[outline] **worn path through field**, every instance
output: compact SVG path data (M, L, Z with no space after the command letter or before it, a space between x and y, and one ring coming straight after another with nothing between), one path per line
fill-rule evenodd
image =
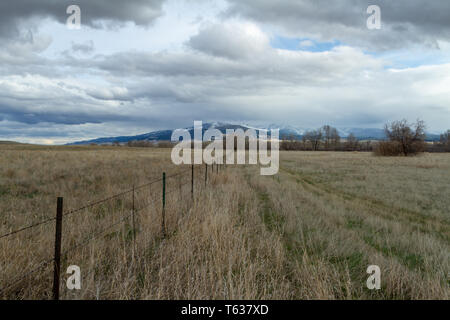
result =
M281 234L288 254L291 259L291 269L293 273L306 268L310 272L317 273L317 277L336 277L336 281L325 279L315 298L329 297L336 298L409 298L434 295L438 298L449 297L449 239L450 229L448 223L444 220L407 209L390 206L379 200L352 194L315 181L313 177L305 174L300 170L281 166L279 174L274 177L260 177L247 167L245 175L248 182L258 194L260 202L260 215L268 230ZM389 273L385 281L386 290L381 293L370 292L365 287L366 269L369 264L381 264ZM297 295L304 295L304 290L298 289ZM299 266L299 264L310 264L310 266ZM296 286L303 286L299 281Z

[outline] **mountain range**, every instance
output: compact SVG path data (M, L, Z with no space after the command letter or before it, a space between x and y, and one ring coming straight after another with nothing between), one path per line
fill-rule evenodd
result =
M243 129L244 131L248 129L263 129L267 130L274 129L280 129L280 138L289 136L293 136L299 139L310 129L299 128L292 126L282 126L275 124L253 126L246 124L238 124L219 122L211 122L209 123L203 123L203 133L208 129L219 129L224 135L227 129ZM118 143L126 143L130 141L171 141L172 132L176 129L168 129L166 130L160 130L132 136L105 137L89 140L79 141L70 143L67 145L107 144ZM359 140L381 140L385 138L384 130L377 128L337 128L339 135L345 139L351 133ZM439 134L433 133L427 133L426 141L435 141L439 140ZM194 127L183 128L188 130L193 138Z

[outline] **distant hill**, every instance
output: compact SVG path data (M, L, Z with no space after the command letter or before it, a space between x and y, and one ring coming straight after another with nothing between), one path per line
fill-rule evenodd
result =
M111 144L116 142L121 143L126 143L130 141L170 141L174 128L169 130L163 130L155 131L139 135L131 136L108 137L70 143L67 145L83 145L95 143L96 144ZM218 129L223 133L225 133L226 129L236 129L240 128L244 130L248 129L248 127L238 125L219 123L203 123L203 134L207 129L212 128ZM194 136L194 130L193 126L188 128L184 128L189 131L192 137Z
M126 143L130 141L170 141L172 133L174 129L167 129L131 136L106 137L89 140L75 142L67 144L68 145L108 144L117 143ZM275 124L256 126L252 126L245 124L236 124L217 122L211 123L203 123L203 133L208 129L212 128L220 130L223 134L228 129L241 129L246 130L250 128L258 129L280 129L280 138L289 136L293 136L300 139L305 132L312 129L297 128L292 126L280 126ZM384 131L383 129L373 128L338 128L338 132L342 138L346 138L352 132L358 140L381 140L385 138ZM428 133L427 136L427 141L435 141L439 140L439 135ZM191 127L184 128L189 131L193 138L194 127Z

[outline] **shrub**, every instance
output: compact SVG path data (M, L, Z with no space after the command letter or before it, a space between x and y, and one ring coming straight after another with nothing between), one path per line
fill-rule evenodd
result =
M375 144L373 151L376 156L397 156L401 154L402 154L402 152L400 144L396 142L390 141L381 141Z
M405 119L400 121L396 121L390 124L385 124L385 133L389 141L381 142L378 144L374 151L375 155L386 156L392 156L405 155L403 156L414 155L425 151L426 145L424 141L425 137L425 126L424 122L419 120L414 124L409 124Z

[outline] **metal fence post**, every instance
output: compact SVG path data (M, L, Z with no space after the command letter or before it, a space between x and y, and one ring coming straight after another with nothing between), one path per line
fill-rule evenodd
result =
M193 201L194 198L194 166L192 163L191 168L191 197Z
M207 178L208 164L205 164L205 188L207 183Z
M183 198L182 195L182 179L181 175L178 176L179 191L181 202Z
M165 239L166 232L165 227L165 205L166 187L166 174L167 173L163 172L163 178L162 183L163 181L162 198L162 224L161 226L162 230L162 234Z
M135 187L133 184L132 195L132 218L133 244L133 259L135 258L136 244L136 234L135 215Z
M62 228L63 206L63 198L58 196L57 201L56 224L55 230L54 263L54 268L53 291L53 300L59 300L60 275L61 259L61 248Z

